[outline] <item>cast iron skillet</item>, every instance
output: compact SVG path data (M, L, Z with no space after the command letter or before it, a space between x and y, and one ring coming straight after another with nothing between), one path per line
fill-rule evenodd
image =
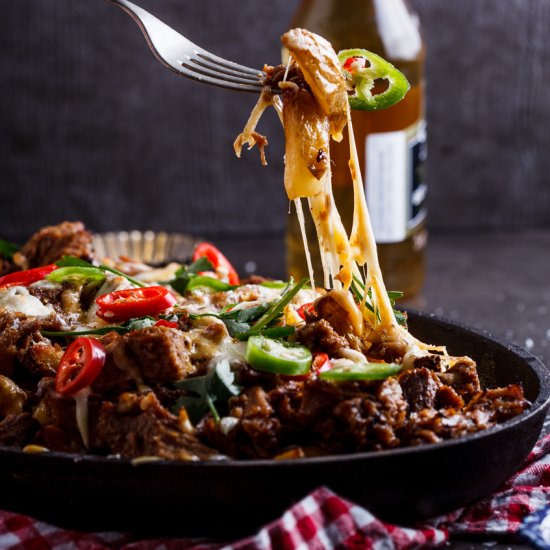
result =
M520 382L533 407L521 415L497 427L459 439L437 444L378 452L288 461L232 461L212 463L180 463L164 461L133 466L129 461L55 453L33 455L6 448L0 449L0 507L24 512L67 527L100 530L112 529L164 535L202 535L228 538L252 533L255 528L278 517L283 510L318 486L325 485L339 494L365 506L384 520L408 523L447 512L491 493L519 468L539 436L549 403L550 376L540 361L523 350L484 333L431 316L410 313L410 329L420 340L446 345L452 355L469 355L477 361L482 384L486 386L500 386Z

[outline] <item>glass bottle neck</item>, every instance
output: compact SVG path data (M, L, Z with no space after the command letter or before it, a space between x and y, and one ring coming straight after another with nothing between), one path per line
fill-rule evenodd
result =
M292 23L293 27L302 26L327 38L337 50L348 48L365 48L379 53L392 60L412 61L422 56L423 45L418 18L406 0L303 0L295 14Z
M398 59L409 61L418 58L422 50L422 39L420 33L418 18L409 9L403 0L373 0L377 22L377 26L387 55L390 59Z

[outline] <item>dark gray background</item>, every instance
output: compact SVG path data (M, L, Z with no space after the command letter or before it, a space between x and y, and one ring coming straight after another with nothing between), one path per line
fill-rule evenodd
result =
M282 130L273 112L266 116L260 128L269 137L268 168L261 168L256 151L236 160L231 143L245 122L256 97L223 91L194 83L163 69L149 52L136 25L117 8L102 0L0 0L0 235L17 241L43 224L79 218L95 230L145 228L190 232L205 235L279 235L284 228L287 206L282 186ZM413 2L422 19L429 50L428 70L430 227L434 233L550 226L550 0L417 0ZM278 62L280 55L279 39L297 5L297 0L207 0L143 0L141 4L201 45L221 55L255 67Z

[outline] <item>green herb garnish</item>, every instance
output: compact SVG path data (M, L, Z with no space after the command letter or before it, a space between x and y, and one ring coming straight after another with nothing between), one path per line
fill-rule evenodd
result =
M209 316L215 317L221 320L226 326L230 335L239 339L244 340L253 335L264 334L266 330L281 329L285 330L279 331L282 336L288 336L294 333L294 327L279 327L275 325L279 321L285 307L308 281L308 279L304 279L294 285L292 279L287 285L280 299L270 303L266 302L255 306L239 308L232 306L228 306L217 313L190 314L190 319L196 319Z
M309 281L309 279L305 278L292 287L291 288L292 281L290 281L280 300L274 303L266 313L253 325L253 330L258 331L268 326L279 318L282 314L284 309L296 295Z
M216 407L217 402L226 402L230 397L240 395L241 388L234 383L234 375L230 368L228 361L221 361L211 372L203 376L189 378L174 383L175 387L186 391L188 395L181 397L177 400L172 408L173 414L178 414L180 408L184 406L192 423L195 424L200 421L205 414L210 411L216 422L220 422L220 415Z
M232 309L233 306L228 306L217 313L191 314L188 316L192 319L197 319L211 316L220 319L226 326L230 335L236 337L249 332L253 323L262 317L272 306L268 303L263 303L258 305L244 308Z
M6 259L11 260L13 257L14 253L18 251L20 247L17 245L4 240L0 238L0 256Z
M271 338L285 338L290 336L295 333L295 326L274 326L276 327L261 329L263 330L251 330L241 333L234 335L239 340L246 340L253 336L262 335Z
M364 303L368 310L374 314L379 323L381 320L380 313L377 307L373 306L372 293L372 289L368 288L366 299L364 295L365 291L365 284L354 274L350 289L358 303ZM406 326L407 319L406 314L394 308L397 299L403 298L403 292L399 291L389 291L387 292L397 323L403 326Z
M189 291L193 289L199 288L210 291L218 292L222 292L232 290L238 287L235 285L230 285L230 284L215 278L207 276L190 274L188 284L187 282L186 290Z
M260 283L260 287L261 286L272 289L283 289L287 287L289 283L285 281L275 280L271 281L264 281Z
M214 270L212 263L205 257L201 257L188 266L181 266L175 273L175 278L165 283L172 286L172 288L181 294L185 292L190 281L193 277L197 276L199 272L210 271Z
M112 332L116 332L120 334L124 334L131 331L146 328L154 325L157 321L153 318L148 316L146 317L138 318L134 318L117 325L112 325L104 326L92 329L87 329L71 331L41 331L41 334L47 337L73 337L88 335L103 335Z

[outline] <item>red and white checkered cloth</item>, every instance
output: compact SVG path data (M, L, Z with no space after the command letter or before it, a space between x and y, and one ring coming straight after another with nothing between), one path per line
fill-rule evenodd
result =
M416 528L406 528L382 522L366 510L322 487L314 491L287 511L283 515L248 538L227 544L211 543L203 539L166 539L144 540L129 534L112 532L100 533L87 533L65 530L20 514L0 510L0 549L5 550L67 550L74 548L85 550L213 550L223 548L229 550L258 550L279 549L283 550L376 549L408 550L442 546L452 535L483 534L490 536L515 534L518 530L524 517L538 509L550 504L550 435L539 441L520 472L515 475L494 495L465 508Z

